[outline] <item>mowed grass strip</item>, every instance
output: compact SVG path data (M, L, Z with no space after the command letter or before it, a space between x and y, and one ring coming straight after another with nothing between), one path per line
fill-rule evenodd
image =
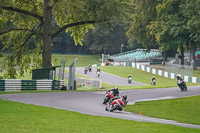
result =
M127 79L128 81L128 75L131 74L133 80L139 82L147 84L147 86L132 86L127 87L123 86L124 87L118 87L121 89L133 89L152 88L162 88L173 87L177 87L177 85L176 80L153 74L146 72L143 71L135 68L129 67L119 67L108 66L104 67L101 67L101 70L105 72L113 74ZM151 85L151 80L154 75L157 81L155 86ZM199 85L200 84L196 84L187 82L186 84L189 86L195 85Z
M95 116L86 115L74 112L45 107L30 105L14 102L0 100L0 132L3 133L109 133L134 133L132 132L141 133L195 133L199 133L200 129L194 129L181 127L172 125L158 124L141 122L137 122L129 120L125 120L114 118Z
M73 55L57 54L53 54L52 57L52 63L54 63L54 65L61 65L59 64L61 59L65 59L67 60L66 63L66 67L69 67L77 57L78 59L76 63L76 66L79 67L85 67L89 65L89 64L91 65L100 63L101 55Z
M161 118L178 121L183 123L187 123L196 124L200 125L200 96L193 96L191 97L187 97L183 98L166 100L152 101L139 102L134 105L127 105L124 109L130 112L138 113L142 112L142 115L145 115L153 117Z

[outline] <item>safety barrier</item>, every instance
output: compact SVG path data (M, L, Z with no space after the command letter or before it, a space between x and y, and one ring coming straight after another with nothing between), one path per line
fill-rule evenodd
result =
M77 83L77 87L90 86L88 87L97 88L102 88L102 82L100 81L88 79L79 77L80 78L76 78Z
M12 79L6 79L4 80L0 80L0 91L14 91L31 90L52 90L61 89L62 85L63 86L65 81L63 80L28 80Z
M176 79L177 74L175 73L171 73L166 71L160 70L154 68L148 67L147 66L132 62L132 67L139 69L143 71L145 71L156 75L163 76L167 78ZM181 75L181 77L182 77L184 81L189 82L196 83L200 83L200 78L198 77L194 77L185 75ZM125 65L125 62L124 63Z

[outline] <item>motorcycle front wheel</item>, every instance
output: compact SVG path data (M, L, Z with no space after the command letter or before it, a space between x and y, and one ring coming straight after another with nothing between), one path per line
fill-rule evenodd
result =
M109 97L106 97L104 100L103 104L105 104L109 101Z
M112 112L117 109L117 104L114 104L110 111L111 112Z

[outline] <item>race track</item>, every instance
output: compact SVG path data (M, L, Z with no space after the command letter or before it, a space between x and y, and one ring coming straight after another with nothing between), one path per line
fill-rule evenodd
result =
M101 71L100 76L101 77L97 77L96 74L96 69L93 68L92 72L88 72L87 74L84 73L84 69L86 68L80 67L76 67L76 73L90 78L104 82L110 84L118 86L127 86L142 85L146 85L146 84L134 81L133 80L131 84L128 84L128 75L127 74L127 79L125 78L124 78L117 76Z
M18 94L14 94L0 95L1 99L20 102L28 104L32 104L41 106L50 107L78 112L85 114L100 116L103 116L112 117L131 120L149 122L167 124L171 124L179 126L194 128L200 128L200 125L196 125L190 124L179 123L175 121L161 119L153 118L137 114L135 114L123 111L122 112L118 111L110 112L105 111L105 105L102 104L104 95L106 93L103 91L99 91L95 92L69 92L47 93L36 93ZM188 87L188 91L186 92L181 92L179 88L178 87L170 88L150 89L132 90L128 90L120 91L120 95L124 94L128 94L128 98L129 104L132 104L137 101L155 100L160 99L165 99L176 98L195 95L200 95L200 87L198 86L194 86L192 87Z

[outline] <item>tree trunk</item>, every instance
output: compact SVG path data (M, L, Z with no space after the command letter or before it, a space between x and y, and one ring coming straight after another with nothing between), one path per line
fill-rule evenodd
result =
M195 62L194 64L195 60L195 51L196 47L194 43L191 42L190 47L190 55L191 53L190 57L192 62L191 61L191 66L192 64L194 68L195 66Z
M166 61L167 63L167 51L163 51L163 58L164 56L163 63L165 64Z
M181 62L181 65L184 65L184 48L182 44L180 47Z
M194 62L195 58L195 48L196 48L194 44L192 42L190 46L191 54L191 60L193 60Z
M43 38L42 57L43 62L42 66L45 67L50 67L51 65L51 56L52 52L51 47L51 33L52 35L51 30L51 11L49 5L49 0L44 0L44 13L43 28Z

